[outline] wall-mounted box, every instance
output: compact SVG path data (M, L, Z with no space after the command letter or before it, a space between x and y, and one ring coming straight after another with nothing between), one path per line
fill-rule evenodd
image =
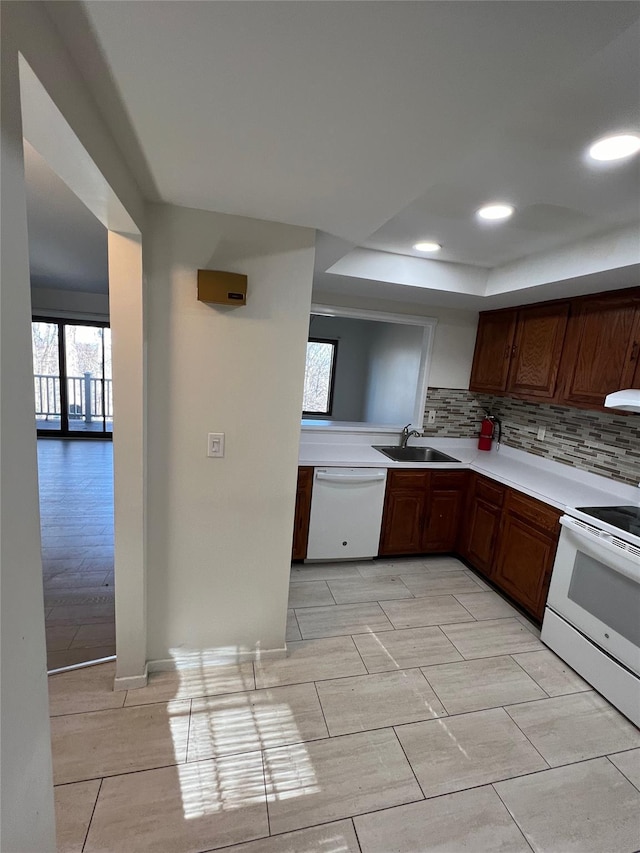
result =
M197 274L197 297L199 301L216 304L239 306L246 304L247 276L229 272L198 269Z

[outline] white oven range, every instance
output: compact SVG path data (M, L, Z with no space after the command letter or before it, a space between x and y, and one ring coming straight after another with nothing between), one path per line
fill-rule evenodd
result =
M588 507L568 509L560 521L562 527L542 626L541 639L627 717L640 727L640 506Z

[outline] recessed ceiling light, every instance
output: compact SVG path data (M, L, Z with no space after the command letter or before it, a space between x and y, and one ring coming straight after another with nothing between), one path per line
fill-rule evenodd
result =
M493 203L482 207L476 211L477 216L485 220L497 221L509 218L514 212L514 208L512 205L504 203Z
M415 244L413 248L418 251L423 252L428 252L430 253L439 251L442 247L439 243L432 241L423 241Z
M588 152L590 157L595 160L602 161L608 161L622 159L631 156L640 150L640 135L634 134L620 134L601 138L591 145Z

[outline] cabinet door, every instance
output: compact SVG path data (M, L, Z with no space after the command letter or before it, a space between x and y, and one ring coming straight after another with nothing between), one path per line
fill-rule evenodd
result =
M563 347L569 311L569 302L556 304L538 306L519 310L507 387L508 391L523 397L539 399L553 399L555 395L561 355Z
M489 504L482 500L473 500L469 506L469 518L467 524L467 533L464 544L464 555L474 567L490 578L492 574L495 555L495 548L497 543L501 519L502 511L500 507Z
M379 555L411 554L422 552L422 533L426 502L426 492L422 489L405 489L393 487L387 490L383 515Z
M561 372L563 376L562 401L591 408L603 408L604 396L617 390L630 387L636 370L637 350L634 346L638 322L640 291L634 288L635 296L586 299L578 305L575 313L569 319L566 345L561 366Z
M442 471L435 471L430 474L427 502L427 510L423 536L423 551L427 553L447 553L455 550L462 507L464 502L465 491L468 480L468 472Z
M507 311L480 313L469 390L483 392L502 392L506 390L511 355L516 325L517 312L513 310Z
M298 479L294 520L292 559L301 560L306 557L309 526L313 477L313 467L299 467L298 472Z
M433 492L429 497L429 506L427 523L425 527L423 542L423 552L428 553L448 553L454 550L456 540L461 508L463 497L461 492L455 491L447 492Z
M461 521L459 535L459 553L476 568L490 577L494 561L506 487L473 472L470 476L464 515Z
M505 515L497 564L493 577L494 582L531 614L541 620L547 595L550 573L558 541L536 529L508 511Z
M628 363L633 366L633 376L630 383L627 387L636 389L640 389L640 308L636 313L636 322L629 348L628 355Z
M636 341L633 343L634 350L631 351L635 353L635 359L636 367L633 379L630 387L636 389L640 389L640 356L639 352L640 348L640 342Z

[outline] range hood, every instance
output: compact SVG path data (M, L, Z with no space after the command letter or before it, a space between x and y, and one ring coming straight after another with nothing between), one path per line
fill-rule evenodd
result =
M610 408L614 408L626 411L640 413L640 389L626 389L607 395L605 399L604 406Z

